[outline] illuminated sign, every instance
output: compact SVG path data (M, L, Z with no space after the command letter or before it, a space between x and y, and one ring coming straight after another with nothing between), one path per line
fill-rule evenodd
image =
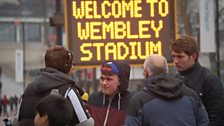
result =
M74 52L74 63L78 66L84 66L99 65L108 60L124 60L132 64L142 64L147 55L156 54L163 55L171 61L170 50L170 40L174 39L174 0L65 0L65 23L68 48Z

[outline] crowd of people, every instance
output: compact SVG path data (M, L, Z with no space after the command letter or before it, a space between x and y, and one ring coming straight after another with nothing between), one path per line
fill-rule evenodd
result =
M48 48L45 55L45 63L46 67L40 70L33 81L27 86L23 94L13 122L13 126L103 126L190 126L224 126L224 92L221 80L212 72L200 65L198 60L199 56L199 48L196 40L190 36L182 36L171 43L171 54L173 58L173 63L179 73L175 76L169 75L169 68L166 58L157 54L153 54L145 58L143 66L145 79L142 85L142 89L135 93L128 91L129 80L130 76L130 66L127 62L121 61L108 61L102 64L100 71L100 91L90 94L89 98L86 98L85 92L77 86L75 82L69 75L72 66L73 56L72 52L61 46L57 46Z
M10 111L11 112L15 112L18 106L19 100L18 96L16 95L8 97L9 96L3 95L2 99L1 97L0 108L0 115L8 117L6 116L9 116Z

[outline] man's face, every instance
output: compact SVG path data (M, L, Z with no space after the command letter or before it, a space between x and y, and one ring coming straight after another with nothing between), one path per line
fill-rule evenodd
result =
M196 58L196 54L194 54L190 56L183 52L179 53L178 53L174 51L172 51L172 54L173 62L179 72L185 71L186 70L190 68L194 65Z
M117 75L107 76L103 74L101 74L100 79L100 84L102 92L106 95L111 96L112 96L118 92L118 86L120 85L119 78Z

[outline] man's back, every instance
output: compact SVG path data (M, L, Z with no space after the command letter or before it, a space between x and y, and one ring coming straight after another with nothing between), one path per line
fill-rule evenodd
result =
M77 90L75 83L73 80L55 69L51 68L47 68L45 69L41 69L41 70L37 75L32 83L28 85L22 96L22 101L19 108L17 112L17 119L20 123L21 125L19 126L23 126L22 123L25 126L29 125L30 126L34 125L33 120L35 116L35 108L36 104L39 100L47 95L52 94L60 95L63 96L68 95L68 91L74 90L73 91L73 98L77 97L78 98L72 101L78 104L79 103L81 107L84 107L79 93ZM74 123L76 124L80 123L76 113L74 113ZM85 111L84 108L80 109L80 110L84 112L88 120L89 116ZM71 101L73 99L69 98L70 102Z
M52 94L61 95L65 97L69 100L73 107L74 111L74 124L80 124L85 125L92 126L94 123L87 112L82 100L80 94L82 95L83 91L75 85L75 83L72 78L69 77L68 74L71 70L71 68L73 64L73 56L72 52L62 46L56 45L58 46L51 47L46 50L45 59L45 68L41 69L37 74L31 84L26 88L21 100L17 113L16 118L19 122L24 124L24 126L28 126L28 124L22 122L25 122L29 120L31 120L31 124L29 126L33 126L33 120L35 115L35 111L34 107L35 107L37 102L43 97L49 94ZM67 87L63 90L60 88L65 86L68 85L72 87Z
M64 96L65 92L72 86L68 84L62 85L59 87L55 87L54 89L50 89L40 93L36 92L35 91L32 84L30 84L26 89L26 90L22 96L22 102L21 102L18 114L18 119L20 122L24 122L24 124L30 124L29 126L33 125L33 120L35 116L35 107L38 101L42 98L51 94L56 90L57 90L61 93L57 94L58 95Z
M125 124L129 126L139 126L143 125L158 126L158 125L165 126L208 126L208 122L209 123L206 111L203 105L200 100L197 96L194 91L182 85L181 83L182 82L172 78L163 75L152 78L147 79L144 84L146 85L144 89L132 97L131 102L128 108L128 113Z
M143 123L144 125L157 126L163 124L161 125L178 126L197 126L196 123L197 125L195 118L196 117L195 114L199 106L195 106L196 104L192 97L190 98L186 96L183 97L177 100L171 101L167 101L160 99L155 99L148 103L147 102L140 111L143 117Z

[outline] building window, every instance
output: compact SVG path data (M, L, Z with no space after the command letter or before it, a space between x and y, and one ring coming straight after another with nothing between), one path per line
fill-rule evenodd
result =
M21 33L20 31L21 38L23 38L22 34L25 33L24 38L25 36L25 42L41 42L41 24L39 23L27 23L23 24L24 26L24 32L22 26L21 28Z
M0 22L0 42L16 42L16 27L14 23L12 22Z

